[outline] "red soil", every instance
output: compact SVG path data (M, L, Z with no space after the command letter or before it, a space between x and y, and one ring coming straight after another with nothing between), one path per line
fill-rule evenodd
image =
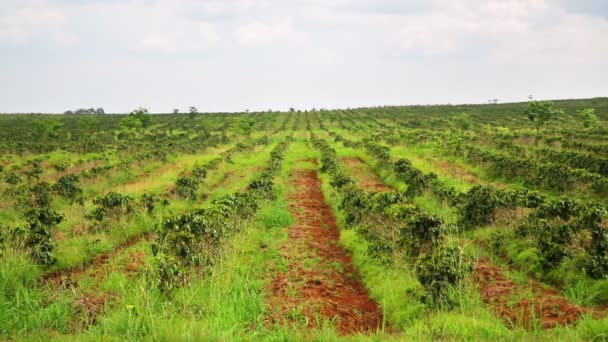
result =
M220 188L227 184L231 179L234 173L234 171L230 171L226 172L222 179L217 183L211 186L209 190L210 191L212 191L218 188Z
M382 182L382 181L374 172L372 168L359 158L355 157L354 158L346 157L340 159L351 173L358 187L366 191L377 192L389 192L394 190Z
M455 163L448 161L444 160L440 160L433 156L432 161L439 169L444 170L447 174L453 178L461 178L467 182L475 184L479 183L479 180L476 174L470 171Z
M332 320L340 333L345 335L360 332L373 332L381 327L383 319L379 305L370 298L353 266L350 255L339 246L339 232L330 207L325 204L320 182L314 169L294 173L290 186L297 191L289 195L290 211L296 222L289 229L287 242L279 248L281 255L289 262L288 270L278 272L270 285L267 301L271 313L269 319L270 323L292 323L303 320L311 328L321 325L323 320Z
M494 312L512 326L516 325L528 328L537 323L543 330L559 326L563 326L574 323L584 314L589 312L589 308L583 308L569 302L556 291L541 286L538 282L532 281L526 285L516 283L508 279L500 268L485 258L477 262L473 277L477 281L482 299L485 303L491 306Z
M79 314L80 321L69 322L73 331L86 328L87 326L96 324L98 320L98 317L104 313L106 304L117 296L111 292L102 292L97 294L88 292L90 293L83 293L79 299L74 302L74 306Z

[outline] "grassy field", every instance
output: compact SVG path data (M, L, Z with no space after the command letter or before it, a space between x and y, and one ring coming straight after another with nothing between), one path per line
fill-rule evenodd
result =
M181 115L0 115L0 335L1 340L353 340L357 341L412 340L608 340L608 98L554 101L550 120L531 119L530 103L484 105L387 107L338 110ZM580 113L588 107L596 110L592 117Z

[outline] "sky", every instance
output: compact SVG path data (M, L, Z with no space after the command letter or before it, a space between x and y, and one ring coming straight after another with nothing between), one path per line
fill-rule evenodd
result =
M328 108L418 104L483 103L496 98L501 102L524 101L530 94L539 99L580 98L608 96L608 0L257 0L0 0L0 112L62 112L79 108L102 107L108 112L123 113L142 106L153 112L169 112L176 108L185 111L191 105L204 112Z

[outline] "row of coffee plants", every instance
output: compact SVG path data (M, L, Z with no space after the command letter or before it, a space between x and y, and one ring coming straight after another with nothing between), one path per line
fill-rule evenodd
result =
M567 166L576 169L583 169L600 175L604 177L608 176L608 159L598 157L585 153L575 151L563 150L558 150L551 148L538 148L530 146L525 146L514 144L510 138L505 139L501 136L497 136L494 140L497 147L502 150L506 150L518 157L525 158L531 158L541 162L559 164Z
M581 169L577 169L559 164L549 163L543 163L528 159L520 158L502 153L487 150L471 145L467 145L461 155L471 162L480 164L497 176L503 177L514 180L523 180L525 184L533 186L539 186L548 189L563 192L575 189L585 188L599 195L604 195L608 194L608 179L597 174Z
M518 248L522 251L529 247L537 251L540 258L527 260L535 265L525 265L539 274L547 274L552 270L560 267L566 262L572 259L577 269L585 271L587 275L595 279L601 279L608 276L608 228L606 224L608 212L604 206L596 203L586 203L567 198L543 203L538 209L531 213L524 223L515 229L514 235L520 242ZM505 248L505 240L511 233L504 232L494 236L493 247L499 251Z
M63 221L63 215L51 209L54 194L67 199L71 203L83 205L85 200L78 175L74 174L68 174L59 178L56 183L52 185L46 182L41 182L30 184L26 183L16 186L22 182L15 182L15 185L7 189L7 194L16 199L15 203L17 208L24 211L24 218L27 223L23 226L2 227L3 241L14 246L21 247L31 254L33 259L36 263L48 266L54 264L56 260L52 253L55 246L53 230L57 224ZM94 229L104 229L110 226L113 221L125 216L129 217L140 211L153 214L156 204L161 200L157 195L144 193L138 201L131 196L114 192L109 193L95 197L92 201L95 207L85 218L95 221ZM216 167L221 160L230 158L233 153L249 149L259 143L266 144L269 140L264 137L248 145L240 144L233 148L224 152L220 158L216 158L203 167L194 168L191 173L203 179L208 170ZM163 203L168 204L165 199Z
M397 180L404 182L407 186L406 195L411 198L422 195L426 191L430 192L437 198L456 208L459 214L459 226L465 229L477 227L491 223L498 208L510 209L518 207L535 208L545 200L541 193L524 189L519 190L499 189L487 186L476 186L465 193L460 192L456 189L447 185L439 179L438 175L432 172L425 173L417 168L408 160L403 158L393 161L390 156L390 150L387 146L381 145L369 139L362 141L351 141L333 132L330 134L335 137L336 141L341 141L345 146L356 148L364 147L378 162L378 167L387 170L393 174Z
M541 275L548 273L568 260L575 260L577 267L584 269L590 277L598 279L608 276L608 232L605 225L608 213L603 205L589 201L582 201L564 197L552 201L539 192L526 190L499 189L489 186L477 185L465 193L458 193L455 189L445 186L434 173L425 174L413 167L409 161L401 159L391 165L385 146L368 141L364 144L369 152L394 173L397 178L418 189L428 190L441 199L445 199L458 210L460 216L459 225L466 229L470 229L492 224L499 209L529 208L534 210L515 229L513 237L519 239L522 250L528 247L534 248L538 254L536 272ZM497 251L504 251L506 237L511 235L507 230L495 235L493 246ZM408 193L417 194L419 192L410 192L408 187Z
M397 258L404 258L414 263L416 276L425 290L425 294L422 299L430 305L447 306L452 304L448 295L449 289L459 285L471 268L471 264L460 247L446 242L443 222L437 217L430 215L412 203L405 194L393 192L375 193L368 193L356 186L354 182L339 165L336 151L325 141L312 136L313 145L321 152L321 172L328 174L331 185L339 198L339 209L344 213L346 225L355 229L369 242L369 253L382 263L392 263Z
M605 143L601 144L593 144L570 140L561 140L561 146L567 148L582 150L594 153L605 156L608 156L608 144Z
M197 269L203 271L211 267L221 254L222 242L228 237L240 231L247 224L247 220L253 216L259 208L262 201L274 199L274 179L281 167L285 152L289 146L290 140L286 140L276 145L270 155L270 159L261 174L251 181L246 192L241 192L225 195L213 201L210 207L178 215L163 220L157 228L157 238L153 246L153 253L157 262L153 279L157 287L163 292L170 293L174 288L188 284L190 277Z
M204 165L194 167L189 174L180 176L176 181L172 193L181 198L185 198L195 200L198 198L198 191L200 186L206 178L209 171L216 169L222 161L230 161L233 154L236 153L251 150L258 144L265 145L268 143L268 138L265 136L254 141L247 143L237 143L236 146L221 153L219 157L215 158Z

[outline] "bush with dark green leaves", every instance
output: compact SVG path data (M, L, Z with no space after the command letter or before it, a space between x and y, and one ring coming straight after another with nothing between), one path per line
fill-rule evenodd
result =
M455 244L439 245L428 253L423 254L418 260L415 266L416 277L425 289L426 295L424 299L428 304L441 307L449 307L454 304L449 297L449 289L459 286L464 278L472 271L472 263L466 256L462 248Z
M52 253L54 248L52 229L64 220L64 216L48 208L36 208L26 212L27 225L24 230L24 245L30 252L30 254L36 263L44 265L51 265L55 263L56 259Z
M5 183L9 184L10 185L16 185L22 182L21 178L14 172L10 172L6 174L4 178Z
M191 176L182 176L176 180L175 185L173 192L180 197L194 200L198 198L197 192L199 188L199 181Z
M94 199L92 203L97 206L88 217L97 221L101 221L109 217L117 217L126 214L132 213L134 209L132 204L133 198L130 196L121 194L114 192L109 192L108 194L100 196Z
M84 198L82 197L83 191L80 185L80 181L78 176L74 174L68 174L70 175L65 175L59 178L57 182L53 187L53 190L61 196L67 199L72 203L77 203L82 205L84 202Z

